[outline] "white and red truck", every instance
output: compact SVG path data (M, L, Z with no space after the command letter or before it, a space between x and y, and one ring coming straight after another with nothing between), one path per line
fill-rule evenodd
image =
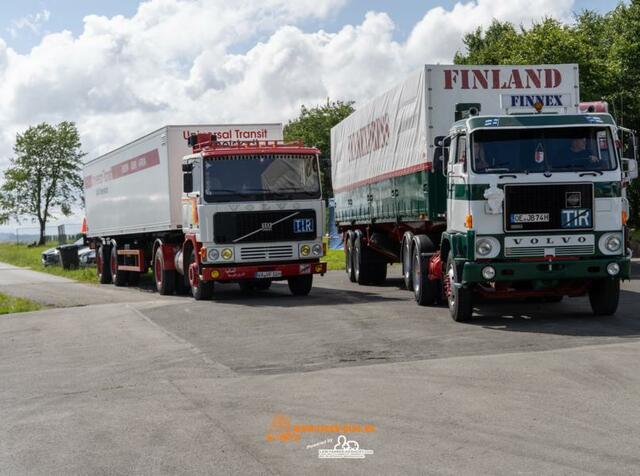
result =
M88 227L87 238L96 249L97 271L102 284L113 282L116 286L133 285L151 268L157 289L161 294L190 293L198 300L211 298L215 282L238 282L243 290L268 289L274 280L287 280L293 295L306 295L311 291L313 275L326 273L326 263L319 261L323 255L324 208L319 177L318 150L298 143L283 143L281 124L258 124L254 125L204 125L166 126L87 163L84 168L85 201Z

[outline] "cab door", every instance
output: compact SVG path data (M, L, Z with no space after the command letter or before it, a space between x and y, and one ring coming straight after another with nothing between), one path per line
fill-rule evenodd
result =
M449 158L447 166L447 221L449 230L458 231L466 231L465 224L466 217L469 209L468 165L468 147L466 134L459 134L452 138Z

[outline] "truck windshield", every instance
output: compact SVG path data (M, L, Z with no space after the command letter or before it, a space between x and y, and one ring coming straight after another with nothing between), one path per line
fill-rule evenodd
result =
M205 159L204 164L204 198L208 202L253 201L295 199L307 199L320 198L320 187L317 161L314 155L257 154L255 155L240 155Z
M609 129L605 127L569 127L565 128L501 129L491 129L479 130L472 133L472 165L474 172L482 174L501 173L525 173L581 171L603 171L616 169L616 161L613 143Z

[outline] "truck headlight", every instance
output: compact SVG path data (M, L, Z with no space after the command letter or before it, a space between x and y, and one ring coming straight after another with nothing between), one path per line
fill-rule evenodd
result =
M210 249L208 252L207 257L208 261L217 261L220 255L219 251L216 249Z
M224 260L228 260L232 259L233 255L233 250L230 248L226 248L222 250L221 255Z
M305 244L300 247L300 254L305 257L309 255L311 252L311 248L309 245Z
M494 279L496 275L496 269L491 266L487 266L483 268L481 272L484 279L488 281L490 281Z
M607 273L611 276L616 276L618 275L620 271L620 267L618 263L612 262L607 265L606 269Z
M616 236L610 236L606 241L606 247L609 251L613 252L619 250L621 246L621 240Z
M599 240L599 245L600 251L604 254L609 255L620 254L622 250L623 244L622 237L620 233L607 233L602 236Z
M312 248L312 252L314 256L320 256L322 253L322 245L321 245L317 243L315 244L314 244Z
M498 256L500 249L500 245L499 241L495 238L486 236L488 237L481 237L477 238L475 246L476 255L480 258L493 258Z

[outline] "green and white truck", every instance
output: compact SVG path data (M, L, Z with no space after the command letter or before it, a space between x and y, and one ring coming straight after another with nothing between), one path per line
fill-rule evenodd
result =
M630 213L625 189L637 175L637 142L632 131L618 127L603 103L580 104L577 64L519 66L427 65L392 89L357 110L331 130L332 170L337 225L344 238L347 274L352 281L366 285L385 281L388 263L401 262L404 281L420 305L430 305L445 299L456 322L471 318L474 306L484 298L531 298L553 302L563 298L588 295L594 314L612 315L617 309L621 279L629 279L630 256L626 223Z

